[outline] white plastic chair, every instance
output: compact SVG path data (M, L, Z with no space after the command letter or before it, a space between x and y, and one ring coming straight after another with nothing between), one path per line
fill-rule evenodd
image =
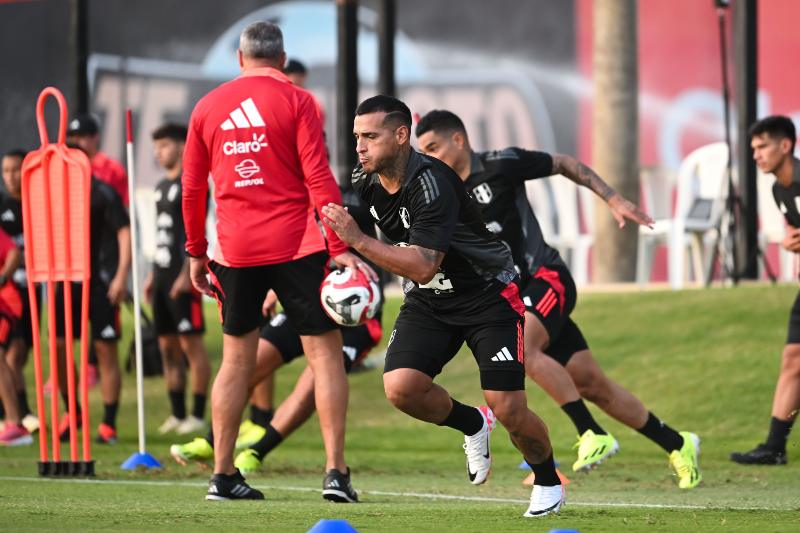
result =
M653 230L644 227L640 231L640 253L644 254L639 263L642 267L636 274L640 282L646 282L649 278L647 255L660 242L667 242L669 249L669 281L673 289L682 288L685 281L686 263L690 262L693 280L698 284L704 283L704 274L710 266L711 249L720 231L720 224L727 196L727 165L728 151L725 143L719 142L701 147L690 153L682 162L677 175L675 213L671 219L658 220Z
M654 220L653 228L645 226L639 226L639 238L637 250L637 264L636 275L637 281L640 285L648 283L651 277L654 257L657 246L661 244L667 244L672 224L672 195L676 181L676 173L665 168L659 167L646 167L641 169L640 176L640 184L642 192L643 208Z
M526 183L526 194L540 225L544 237L548 244L557 249L567 263L577 285L585 285L588 281L588 265L589 251L593 242L593 235L581 232L580 223L582 213L586 220L591 220L591 201L585 202L586 195L591 196L592 192L575 184L563 176L557 175L547 179L532 180Z

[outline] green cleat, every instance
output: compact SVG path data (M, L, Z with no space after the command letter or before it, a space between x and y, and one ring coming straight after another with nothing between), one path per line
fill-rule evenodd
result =
M684 489L688 489L696 487L703 480L699 470L698 459L700 452L700 440L697 435L689 432L679 432L684 439L684 443L680 450L675 450L670 453L669 457L670 465L679 478L679 488Z
M257 452L251 448L247 448L237 455L234 461L234 466L243 474L249 474L258 471L262 465L261 461L258 457Z
M575 446L578 450L578 458L573 465L573 471L577 472L582 471L587 472L601 463L606 459L618 453L619 449L619 445L612 435L608 434L602 435L595 434L592 430L588 430L580 436L578 441Z
M258 442L266 433L266 429L248 419L243 422L240 426L238 436L235 445L237 449L247 448Z
M170 453L175 460L180 464L185 466L189 460L202 461L206 461L212 459L214 455L212 445L204 438L198 437L185 444L174 444L170 446Z

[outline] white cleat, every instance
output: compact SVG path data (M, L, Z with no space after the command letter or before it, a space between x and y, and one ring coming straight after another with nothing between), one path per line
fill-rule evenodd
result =
M465 441L463 446L467 459L467 469L470 482L475 485L483 484L486 480L490 472L491 468L490 435L496 424L496 419L491 409L487 406L479 406L479 410L484 420L483 427L475 435L463 437Z
M21 424L28 430L28 432L32 434L38 431L40 423L38 417L32 414L29 414L22 418Z
M178 418L171 414L158 428L158 432L163 435L177 430L184 421L184 420Z
M558 513L566 500L563 485L547 486L534 485L532 491L529 507L522 517L541 517L553 513Z
M208 430L207 424L204 420L189 414L186 419L184 419L176 429L176 433L180 435L202 433Z

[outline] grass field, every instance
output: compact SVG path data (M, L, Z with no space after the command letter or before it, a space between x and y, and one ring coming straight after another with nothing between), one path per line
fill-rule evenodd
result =
M582 295L575 315L600 362L610 375L636 393L650 409L676 428L696 431L702 438L704 484L692 491L679 491L668 467L665 453L637 433L598 413L596 418L620 440L621 453L589 475L572 475L574 431L566 416L534 384L528 387L529 404L548 422L556 454L572 481L568 488L568 504L559 515L534 521L521 518L530 490L521 485L520 459L502 428L493 435L494 471L487 485L473 488L466 480L461 436L452 430L425 425L397 412L384 400L380 370L352 375L346 454L363 503L346 506L325 503L320 496L324 455L315 418L268 457L263 471L248 480L266 492L266 502L207 503L202 498L210 471L196 464L182 469L169 459L168 446L179 438L158 436L155 429L169 413L162 380L150 378L146 383L148 450L164 462L164 470L130 473L118 467L137 447L133 375L125 376L119 443L113 447L94 447L98 473L96 480L40 480L36 476L37 447L0 449L0 520L3 530L170 530L251 529L304 532L321 518L345 518L359 531L502 531L568 529L589 531L800 531L800 472L797 434L790 440L790 464L785 467L740 467L727 460L729 452L748 448L764 438L789 308L797 290L791 286L751 286L701 291ZM439 379L461 402L481 402L477 373L471 356L462 351ZM279 397L285 396L304 363L299 360L279 373ZM218 334L208 336L210 351L217 362L221 340ZM94 389L92 414L95 426L101 411L98 390ZM386 311L388 328L400 302L393 300ZM214 309L207 309L209 322L215 330Z

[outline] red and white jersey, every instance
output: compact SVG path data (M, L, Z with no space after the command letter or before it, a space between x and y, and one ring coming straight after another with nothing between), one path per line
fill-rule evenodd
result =
M241 267L282 263L324 250L326 246L313 215L313 208L319 210L330 202L341 204L340 192L329 167L318 106L310 93L293 85L283 73L271 68L249 69L236 79L219 86L198 102L192 114L184 153L183 188L183 210L187 240L186 249L191 256L203 256L207 250L205 231L206 201L209 172L214 182L214 193L217 210L217 243L214 260L223 265ZM328 232L328 248L332 257L346 251L348 247L332 232Z

